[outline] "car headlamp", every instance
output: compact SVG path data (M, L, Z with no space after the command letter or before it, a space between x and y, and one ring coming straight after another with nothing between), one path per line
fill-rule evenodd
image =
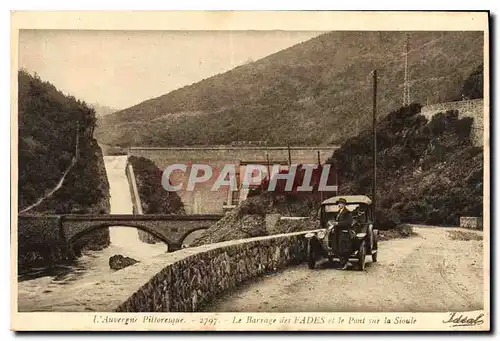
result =
M318 232L318 237L319 239L323 239L326 235L326 231L323 230Z

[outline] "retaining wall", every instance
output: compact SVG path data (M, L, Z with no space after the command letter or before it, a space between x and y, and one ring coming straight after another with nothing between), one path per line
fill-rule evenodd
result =
M72 254L64 241L61 237L61 218L58 216L33 217L29 216L18 216L18 269L24 269L32 266L49 265L53 265L71 258Z
M163 254L109 275L96 285L89 287L89 292L80 294L94 298L78 307L83 311L118 312L187 312L200 311L206 304L210 304L213 299L235 288L244 282L306 260L306 245L304 236L307 231L302 232L238 240L206 245L194 248L186 248L173 253Z
M472 141L475 146L484 146L484 119L485 111L483 99L476 99L474 100L460 101L441 103L425 106L421 108L421 114L430 120L434 115L441 112L445 112L449 110L458 110L460 118L465 117L469 117L473 118L471 137Z
M100 250L108 246L110 242L109 229L105 228L83 237L71 247L68 244L64 237L62 225L62 217L59 215L19 215L17 232L18 234L18 268L22 269L35 266L53 266L72 259L81 255L81 251L85 249L92 250Z
M40 266L52 266L73 258L73 251L69 249L67 245L61 237L61 218L57 216L34 217L30 216L18 216L18 222L17 235L18 241L17 245L18 249L17 253L18 257L18 269L20 272L31 267Z
M22 228L18 228L18 241L20 245L35 244L47 244L52 243L61 239L61 217L56 215L53 216L49 215L45 216L35 215L32 216L28 215L20 215L18 218L18 225L22 225Z

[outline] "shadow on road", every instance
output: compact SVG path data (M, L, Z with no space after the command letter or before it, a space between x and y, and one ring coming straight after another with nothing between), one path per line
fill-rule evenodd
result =
M320 270L325 269L333 269L340 270L342 267L342 263L341 265L340 261L336 260L330 262L329 260L325 259L326 260L319 261L316 266L316 269ZM356 261L350 261L350 265L347 269L342 271L349 271L356 270L355 268L357 263ZM365 269L367 269L371 267L372 266L372 262L368 261L365 264Z

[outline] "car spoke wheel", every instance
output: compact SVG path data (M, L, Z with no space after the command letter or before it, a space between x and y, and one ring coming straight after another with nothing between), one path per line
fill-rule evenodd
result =
M308 256L308 266L310 269L314 269L316 264L316 253L313 246L311 241L309 241L308 244L307 252Z
M358 255L358 270L362 271L365 269L366 253L366 249L365 242L363 242L360 247Z

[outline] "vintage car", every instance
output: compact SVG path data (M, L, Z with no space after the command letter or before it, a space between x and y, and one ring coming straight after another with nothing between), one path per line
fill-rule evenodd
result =
M323 257L328 259L332 262L335 258L356 259L357 270L365 270L365 259L367 255L370 255L373 262L377 262L378 240L378 230L374 228L374 215L371 198L363 195L352 195L348 196L338 196L330 198L322 202L319 213L321 228L319 231L310 232L305 235L307 242L308 267L314 269L317 261ZM339 211L338 201L341 197L347 201L346 207L352 214L352 224L349 226L338 225L336 218Z

